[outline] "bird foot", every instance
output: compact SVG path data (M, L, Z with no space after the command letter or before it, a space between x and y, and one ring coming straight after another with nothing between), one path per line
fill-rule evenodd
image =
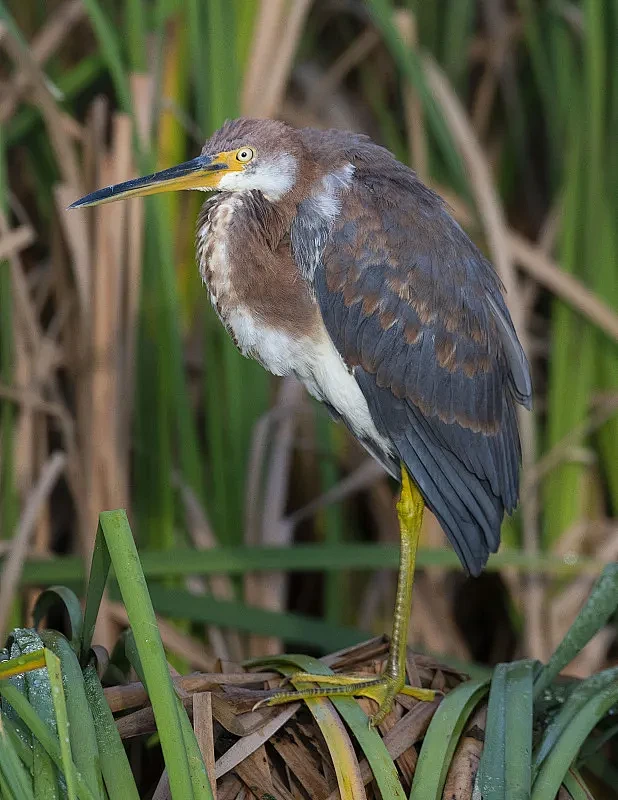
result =
M402 694L427 702L433 701L437 693L433 690L411 687L405 684L404 679L387 674L370 678L365 675L341 675L337 674L328 676L298 672L288 678L291 682L316 683L319 687L303 689L296 691L282 691L271 697L257 703L253 709L275 706L297 701L323 697L354 697L361 696L369 698L378 704L378 710L370 719L370 726L374 727L383 722L392 709L396 695Z

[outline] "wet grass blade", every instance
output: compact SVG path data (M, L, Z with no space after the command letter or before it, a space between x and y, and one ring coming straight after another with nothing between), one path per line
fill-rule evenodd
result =
M11 794L17 800L34 800L34 796L30 776L19 756L14 743L9 736L4 726L2 716L0 716L0 771ZM3 792L2 797L6 796Z
M455 751L467 722L475 708L489 691L489 681L467 681L446 695L432 719L423 741L412 784L409 800L441 800L448 771Z
M46 647L58 657L62 674L67 717L71 740L71 753L73 761L94 795L102 794L101 776L97 741L94 724L85 691L82 671L77 656L66 638L58 631L48 630L41 632L41 637Z
M47 669L49 677L58 733L59 747L68 800L77 800L77 769L72 759L70 731L63 684L60 659L53 653L46 649L45 653ZM92 797L97 796L88 790Z
M91 664L84 667L84 686L94 724L102 773L109 798L121 798L128 800L139 800L139 796L125 749L117 729L114 719L104 695L102 687L95 667Z
M597 674L575 685L560 710L551 720L544 731L543 736L534 754L533 770L536 776L544 762L568 726L583 707L589 701L612 684L618 682L618 667Z
M537 663L532 661L520 661L509 665L506 678L506 733L505 737L506 751L505 770L506 792L505 797L509 800L524 800L529 797L531 786L532 737L533 723L533 678Z
M154 612L128 520L124 511L110 511L101 514L97 538L105 540L126 609L128 614L144 674L144 680L151 701L170 782L172 794L190 800L194 795L176 700L176 695L173 687Z
M29 668L37 665L39 667L24 674L24 689L29 701L37 715L51 730L56 731L56 722L50 681L46 666L45 652L42 639L34 630L20 629L12 632L13 643L12 650L18 648L21 652L21 660L27 660ZM32 764L33 786L35 797L48 798L52 800L58 796L59 789L57 772L49 755L38 739L34 735L31 739L32 747Z
M405 800L405 796L399 780L395 766L378 732L369 726L368 718L354 698L341 698L333 697L330 701L349 727L364 753L371 768L382 797L392 800ZM278 657L252 660L250 666L272 667L287 675L299 670L315 674L332 675L333 671L319 660L303 655L287 655Z
M0 662L0 680L5 680L14 676L44 667L46 666L44 649L41 649L34 652L21 655L17 657Z
M67 617L70 625L70 642L75 653L79 655L83 628L83 614L81 604L76 594L65 586L53 586L39 594L31 614L36 628L39 626L42 619L47 616L50 610L60 605Z
M618 701L618 683L614 682L590 698L572 719L544 761L534 782L531 800L554 800L557 793L570 767L588 736L598 723Z
M533 680L535 661L521 661L510 664L500 664L495 668L490 690L484 746L477 777L477 784L484 800L521 800L530 796L531 772L533 708Z
M540 671L535 680L534 693L537 698L551 684L564 667L568 665L593 636L605 625L618 606L618 562L606 566L603 572L593 587L584 605L564 638L548 662Z
M38 715L33 707L17 688L6 681L0 681L0 695L9 704L26 728L37 738L51 758L58 769L63 772L63 757L61 753L59 739L52 730ZM98 800L97 796L93 795L71 760L70 768L75 777L77 796L78 800ZM50 653L52 660L57 658L54 654Z
M247 572L274 571L316 571L336 572L343 569L365 571L380 569L396 569L398 564L398 547L391 545L356 542L338 545L318 544L297 544L293 546L264 546L254 547L222 546L206 551L198 551L184 547L175 548L173 561L169 554L151 549L140 550L143 570L147 578L152 579L197 574L210 575L214 574L241 575ZM487 565L487 572L509 568L520 573L526 572L567 579L582 575L597 576L605 565L599 560L582 557L570 564L562 557L544 553L529 555L513 550L496 553ZM22 574L22 585L49 585L61 582L74 585L83 582L85 574L82 560L75 556L63 556L52 559L32 558L25 562ZM446 548L420 548L417 557L417 566L424 567L456 568L460 565L456 553Z
M183 742L185 750L195 798L204 798L204 800L212 800L212 791L206 770L196 737L185 709L179 697L175 693L175 700L178 717L182 730ZM133 633L129 631L125 638L125 652L142 683L146 686L145 677L141 661Z

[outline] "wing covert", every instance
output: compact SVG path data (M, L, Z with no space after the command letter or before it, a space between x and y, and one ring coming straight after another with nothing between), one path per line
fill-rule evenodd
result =
M348 154L356 169L351 188L343 195L340 214L333 222L314 275L314 287L327 330L340 353L355 375L379 431L392 441L398 457L405 463L470 573L477 574L491 552L497 549L504 510L511 511L517 503L520 454L515 402L530 404L530 379L527 361L518 341L493 268L447 212L440 199L386 152L360 139L357 151ZM370 146L380 153L369 161L362 149Z

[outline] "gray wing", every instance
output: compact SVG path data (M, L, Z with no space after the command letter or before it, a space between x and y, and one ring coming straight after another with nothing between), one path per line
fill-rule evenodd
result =
M378 430L391 441L396 454L413 477L431 510L436 514L465 567L478 575L489 554L498 548L502 515L516 506L518 495L520 452L515 403L530 405L531 393L528 364L516 336L496 274L464 232L447 213L442 202L387 152L359 136L345 154L356 167L353 184L342 199L342 209L330 230L312 280L328 333L361 387ZM292 246L298 253L302 220L297 231L292 230Z

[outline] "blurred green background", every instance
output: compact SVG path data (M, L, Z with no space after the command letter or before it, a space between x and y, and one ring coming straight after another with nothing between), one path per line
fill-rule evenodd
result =
M0 259L0 629L26 622L39 587L54 583L81 584L101 509L127 507L158 613L172 621L164 630L165 644L180 662L206 670L216 657L232 661L290 646L320 653L389 630L397 565L396 487L292 380L277 381L237 353L211 310L194 261L194 227L202 196L192 192L68 214L66 205L89 190L192 158L212 131L230 116L276 116L293 124L363 130L408 163L449 201L455 215L495 264L508 290L508 302L533 367L535 412L521 416L524 465L521 508L503 527L503 547L480 580L466 580L434 519L426 517L410 633L412 646L461 661L491 664L520 655L545 658L562 638L602 565L618 556L618 229L618 4L613 0L433 0L261 0L5 0L0 3ZM616 661L615 628L609 626L582 653L572 669L582 676ZM125 619L112 594L97 632L110 649Z

